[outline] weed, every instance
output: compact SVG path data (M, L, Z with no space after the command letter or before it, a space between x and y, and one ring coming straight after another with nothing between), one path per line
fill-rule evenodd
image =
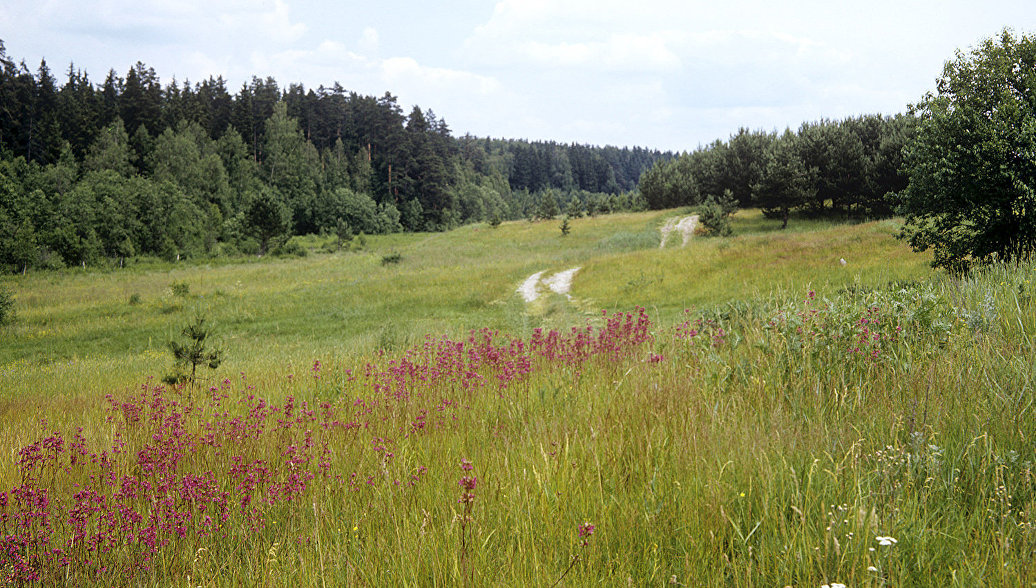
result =
M7 289L0 288L0 327L14 321L14 297Z
M177 281L170 284L170 289L174 297L185 298L189 297L190 290L189 283L181 281Z

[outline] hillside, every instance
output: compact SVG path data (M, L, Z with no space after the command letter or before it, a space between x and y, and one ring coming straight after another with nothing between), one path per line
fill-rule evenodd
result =
M663 211L577 219L569 236L562 238L557 221L503 223L497 230L480 223L443 233L368 236L365 250L327 254L321 246L329 240L312 237L306 242L315 252L304 258L269 258L216 265L160 264L103 273L44 273L6 279L16 294L19 318L0 350L0 389L18 397L26 384L55 393L69 382L50 375L67 374L77 383L105 374L105 386L134 384L142 374L160 375L168 366L166 342L194 313L203 312L217 324L233 364L249 371L278 372L291 362L304 363L313 358L355 354L386 347L393 351L422 341L426 334L460 335L484 326L521 337L534 327L564 327L598 315L602 308L619 312L645 305L663 322L673 321L688 307L714 307L730 301L745 300L779 289L796 298L807 285L832 289L922 279L931 275L924 256L917 256L893 239L894 221L847 225L804 220L781 232L756 211L743 211L734 218L736 236L731 239L695 239L685 248L658 249L662 221L676 211ZM538 271L559 271L578 266L584 268L575 276L572 302L551 295L527 307L515 291L524 279ZM188 296L174 296L170 286L187 284ZM400 262L384 265L381 259L397 252ZM34 377L9 367L17 362ZM838 263L839 257L852 260L844 269Z

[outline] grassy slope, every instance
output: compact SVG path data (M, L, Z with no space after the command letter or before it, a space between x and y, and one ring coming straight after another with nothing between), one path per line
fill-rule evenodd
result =
M892 221L851 226L803 221L778 234L756 211L739 214L734 229L748 234L725 240L696 239L686 247L658 250L660 220L673 212L602 216L574 221L571 235L562 239L556 222L507 222L495 230L479 224L447 233L370 237L368 250L360 253L317 254L301 259L270 259L212 266L184 266L103 273L43 274L4 278L16 294L19 322L5 331L0 351L0 389L3 397L93 392L136 384L143 373L159 376L170 368L165 343L196 312L206 312L223 335L230 369L255 373L278 373L292 364L383 348L396 349L421 341L426 334L457 334L485 326L516 335L528 334L530 327L575 324L601 309L628 310L638 305L658 311L662 320L674 319L683 308L747 298L779 288L800 290L807 285L879 284L892 279L918 279L930 275L924 259L888 237L896 230ZM551 295L528 310L514 290L526 277L540 270L556 271L582 265L573 283L574 307ZM185 300L172 296L169 286L174 282L188 283L191 295ZM383 266L380 258L393 251L403 255L400 264ZM852 261L845 269L837 264L839 256ZM128 304L132 294L140 295L140 305Z

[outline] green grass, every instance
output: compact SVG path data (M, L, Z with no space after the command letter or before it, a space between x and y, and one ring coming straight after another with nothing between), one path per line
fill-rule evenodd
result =
M151 571L132 580L144 586L190 581L205 585L456 585L473 575L475 585L552 585L567 571L563 585L864 585L1026 585L1036 580L1032 404L1036 325L1034 266L996 267L962 280L938 274L895 238L896 220L847 225L795 220L785 232L753 210L734 217L735 236L658 249L660 225L677 210L574 220L571 234L562 238L557 222L470 226L448 233L370 237L367 251L326 254L318 237L302 241L312 251L305 258L245 260L208 266L152 266L100 274L71 272L5 278L2 283L16 294L17 322L0 330L0 441L16 449L58 430L70 437L79 425L94 451L112 447L116 430L129 445L117 474L135 476L133 456L154 442L154 427L103 419L106 393L128 402L148 376L168 373L171 361L164 342L201 309L216 321L228 358L215 377L230 379L225 407L187 417L186 435L199 439L219 410L245 418L256 394L274 405L323 401L364 426L343 432L310 424L286 430L272 424L254 441L226 441L225 453L196 450L180 464L185 472L226 472L235 453L266 461L283 477L285 448L300 446L310 428L316 448L327 443L337 473L366 480L357 491L330 481L311 484L299 500L271 505L261 529L234 514L219 541L193 538L165 546ZM362 375L367 361L385 370L428 335L465 341L469 329L488 327L528 341L536 327L601 326L600 309L629 310L640 305L652 316L651 340L618 357L600 356L583 364L535 357L529 377L498 394L495 368L471 367L489 383L471 388L445 379L409 380L406 401L390 400ZM527 306L514 291L528 275L578 267L570 301L554 294ZM460 459L471 459L479 480L467 530L469 552L461 554ZM74 483L91 484L87 471L60 476L52 486L54 500L69 506ZM1 492L20 483L14 457L0 463ZM55 570L52 578L100 582L87 567ZM584 548L576 530L587 521L597 529ZM110 561L133 561L134 550L120 547ZM173 282L189 283L188 297L172 296ZM428 424L421 434L407 434L423 413ZM893 536L897 544L879 545L877 536ZM390 446L391 461L371 447ZM381 264L388 254L399 254L399 263Z

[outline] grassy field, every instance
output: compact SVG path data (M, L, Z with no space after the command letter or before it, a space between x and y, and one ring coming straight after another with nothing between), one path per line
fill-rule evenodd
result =
M219 585L747 585L1025 585L1036 580L1032 402L1036 305L1031 296L1033 266L998 267L960 281L931 271L928 260L894 239L896 220L849 225L798 219L784 232L752 210L737 214L733 237L660 248L658 227L678 210L577 219L563 238L556 222L469 226L449 233L371 237L364 251L324 253L318 237L303 242L314 251L304 258L245 260L201 266L137 265L117 272L40 274L2 279L16 297L17 322L0 330L0 438L12 451L0 465L0 570L14 580L38 584ZM156 383L172 366L165 343L198 312L213 319L227 360L198 388L168 389ZM530 274L575 268L571 299L551 293L528 305L515 291Z

